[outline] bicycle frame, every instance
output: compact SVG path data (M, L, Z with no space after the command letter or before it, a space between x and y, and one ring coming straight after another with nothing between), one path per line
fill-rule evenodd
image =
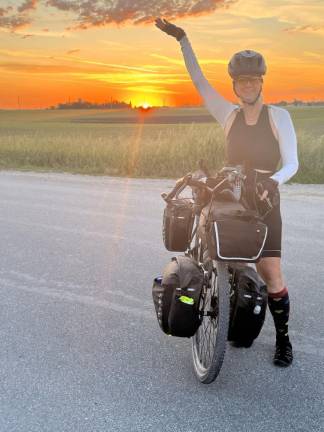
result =
M232 274L230 270L229 263L212 260L204 254L205 246L202 241L199 230L202 209L197 200L193 192L193 202L196 212L189 245L185 253L194 258L204 274L204 282L201 295L200 306L201 325L192 339L192 352L195 371L199 380L204 383L210 383L215 380L221 368L225 354L229 324L230 304L230 297ZM225 190L228 196L236 201L240 201L242 183L245 177L242 172L241 167L226 167L220 172L221 176L216 185L212 188L201 182L194 179L192 174L188 174L177 182L173 190L168 194L162 194L162 198L168 203L174 198L178 199L182 191L189 185L192 189L203 187L210 195L208 202L203 203L206 205L210 204L209 213L213 200L221 193L225 193L220 189L227 184L237 188L234 194L227 187Z

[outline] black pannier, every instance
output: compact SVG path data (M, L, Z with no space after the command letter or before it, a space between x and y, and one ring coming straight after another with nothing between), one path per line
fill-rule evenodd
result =
M206 238L208 250L210 258L222 261L251 262L255 262L259 261L265 242L267 234L267 227L257 216L253 211L247 210L239 203L229 203L218 201L213 203L211 211L207 217L206 228Z
M176 199L169 202L166 207L163 216L163 229L162 231L164 244L167 250L182 252L186 251L190 243L194 218L193 205L191 201L185 198L183 199Z
M203 285L203 273L201 269L192 258L185 256L178 256L171 261L166 267L162 277L154 278L152 293L155 308L159 324L163 332L169 335L184 337L190 337L194 335L201 323L201 319L199 315L199 304L201 292Z
M249 347L258 336L262 328L265 318L267 303L267 291L266 286L252 267L242 266L232 269L232 288L230 308L231 308L229 329L228 336L228 340L233 342L238 346Z

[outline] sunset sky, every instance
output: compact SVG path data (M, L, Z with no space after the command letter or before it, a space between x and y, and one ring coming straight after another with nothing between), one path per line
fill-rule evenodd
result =
M158 16L165 17L185 30L206 76L215 88L227 98L235 101L227 71L228 58L235 52L245 48L260 51L267 58L268 70L264 87L265 101L270 102L298 99L309 100L324 100L324 0L293 1L289 0L239 0L235 1L215 0L188 1L184 0L10 0L0 0L0 66L1 70L0 91L0 108L42 108L69 100L80 98L96 102L105 102L112 98L136 104L167 105L195 104L202 103L185 68L179 43L159 30L154 25L154 18Z

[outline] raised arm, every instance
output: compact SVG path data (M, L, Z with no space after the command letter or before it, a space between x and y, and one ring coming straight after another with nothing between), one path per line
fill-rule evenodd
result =
M196 88L203 99L206 107L210 113L221 125L224 129L227 120L232 111L238 107L224 98L212 87L203 74L188 38L183 29L179 28L165 20L158 18L156 21L156 26L166 33L176 38L180 43L184 59L187 69Z
M228 101L214 89L205 77L200 67L194 52L186 35L180 40L181 48L187 69L196 88L203 99L206 107L212 116L220 123L223 128L225 128L227 118L237 106Z

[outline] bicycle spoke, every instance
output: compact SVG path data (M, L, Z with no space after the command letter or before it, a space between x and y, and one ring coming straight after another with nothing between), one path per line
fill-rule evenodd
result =
M202 339L199 334L200 343L199 358L206 368L211 361L212 359L212 354L216 343L215 336L215 330L217 326L216 320L209 315L203 322L203 326Z
M202 339L203 339L200 349L200 358L202 363L203 361L203 357L202 357L204 345L205 345L206 337L205 337L208 327L205 321L207 320L203 320L204 330L203 329Z
M211 359L211 330L212 326L211 319L209 316L210 320L209 318L210 323L209 321L209 327L208 342L207 347L208 345L208 353L206 353L206 359L208 356L208 364L210 363Z
M211 318L209 317L208 329L208 333L206 339L207 344L206 345L206 351L205 355L206 363L206 367L209 365L211 357L211 329L212 327L211 322Z
M204 287L200 305L201 317L202 321L195 336L193 337L192 342L194 365L196 373L201 382L206 383L212 382L218 374L223 361L226 346L228 327L229 301L229 292L227 289L226 280L228 280L226 266L217 264L217 275L214 268L210 276L209 287Z

